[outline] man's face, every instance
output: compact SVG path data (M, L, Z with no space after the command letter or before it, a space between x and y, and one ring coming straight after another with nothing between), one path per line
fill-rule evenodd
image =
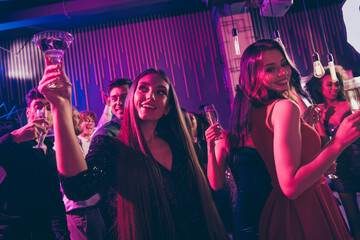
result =
M129 86L127 85L123 85L119 87L114 87L110 92L110 104L112 111L112 112L118 119L122 119L123 118L124 106L125 100L127 95L129 91Z
M32 100L26 110L26 114L28 119L28 121L33 121L36 117L36 112L37 110L41 110L43 109L47 111L47 120L49 124L50 125L47 127L51 128L52 126L53 121L52 118L52 114L50 104L46 99L41 98L37 98Z
M73 123L76 136L77 135L81 134L83 131L81 124L82 124L83 119L81 118L77 109L73 108L72 115L73 119Z

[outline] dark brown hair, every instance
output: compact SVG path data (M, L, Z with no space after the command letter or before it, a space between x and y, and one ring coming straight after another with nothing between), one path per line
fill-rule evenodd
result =
M169 78L162 70L148 69L137 76L132 85L125 101L123 123L119 137L121 141L135 151L121 154L120 158L129 159L123 164L119 164L118 171L118 182L124 181L124 176L136 185L129 188L119 185L119 191L126 192L126 194L118 194L118 230L121 239L175 239L175 229L169 206L164 190L162 186L163 180L160 170L147 146L141 130L140 123L134 104L134 96L138 86L139 81L146 75L155 74L159 76L169 85L168 102L170 109L169 113L163 116L159 119L155 130L158 136L180 149L186 156L183 163L190 169L194 184L197 187L208 229L211 239L226 239L226 232L218 215L210 193L209 187L197 159L192 139L188 130L187 131L185 120L178 101L175 90ZM161 229L161 236L154 236L154 229ZM151 209L151 202L156 205L155 209ZM152 191L150 194L149 187ZM137 176L140 172L141 176Z
M124 78L116 78L112 80L111 80L108 85L108 92L110 95L111 90L116 87L120 87L124 85L128 85L130 89L132 82L130 79Z
M30 105L33 100L38 98L45 99L45 97L38 91L38 87L34 87L36 88L31 89L27 95L26 96L27 106L30 107Z
M84 117L88 117L92 118L95 124L95 126L97 125L98 121L96 113L91 111L88 111L84 110L86 111L81 111L79 114L82 119L84 119Z
M284 98L291 98L291 92L277 92L268 88L258 79L258 75L262 60L263 53L268 50L277 50L281 52L291 68L290 89L294 89L299 95L306 97L306 93L302 89L300 83L300 74L284 49L283 45L272 39L263 39L254 43L247 47L242 56L240 62L240 71L239 84L236 89L236 95L233 104L230 120L230 127L228 136L229 146L234 147L241 146L244 142L246 136L251 129L250 115L253 107L258 107L267 104L272 100Z

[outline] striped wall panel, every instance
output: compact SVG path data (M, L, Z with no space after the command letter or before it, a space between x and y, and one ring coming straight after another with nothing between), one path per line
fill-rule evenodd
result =
M116 77L127 77L133 80L137 74L150 67L164 69L172 80L180 99L184 106L191 110L196 110L200 104L207 103L218 96L224 98L223 87L223 80L218 78L223 76L219 58L219 52L212 20L209 11L193 13L186 13L179 15L172 14L151 16L67 30L74 36L74 41L64 55L64 65L69 78L73 83L74 105L82 109L96 110L99 115L102 108L100 89L107 90L107 82ZM16 56L1 50L0 65L1 69L0 78L1 96L2 100L19 104L23 103L27 91L36 86L43 73L44 65L44 58L42 54L30 40L31 36L0 43L1 46L12 51L17 51L26 43L25 48Z

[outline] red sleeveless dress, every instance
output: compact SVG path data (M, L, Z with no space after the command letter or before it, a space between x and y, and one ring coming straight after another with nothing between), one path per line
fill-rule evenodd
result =
M351 239L340 212L329 187L322 176L315 184L300 195L297 199L293 200L288 199L283 193L279 185L275 168L273 148L273 132L270 126L269 114L272 110L274 105L277 101L275 101L266 106L254 109L252 115L252 124L251 136L256 147L263 159L266 165L272 180L273 189L266 203L262 213L259 225L259 239L264 240L314 240L329 239L346 240ZM301 164L304 165L310 162L321 149L319 134L301 119L302 149L301 154Z

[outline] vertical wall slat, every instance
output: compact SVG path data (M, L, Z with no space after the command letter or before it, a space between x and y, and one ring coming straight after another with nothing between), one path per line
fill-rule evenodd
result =
M191 23L192 28L192 32L194 32L194 46L196 46L196 51L199 58L198 57L198 62L199 60L201 64L200 65L202 73L203 78L205 78L205 74L203 65L203 61L201 52L201 48L200 46L198 32L196 28L197 24L198 25L195 20L195 14L191 14L191 18L192 24ZM195 41L196 39L196 43Z
M173 67L173 63L174 63L173 59L174 59L173 57L172 40L170 40L171 37L168 24L167 21L167 17L166 17L162 19L164 29L165 39L167 50L164 54L167 53L169 66L171 74L171 79L173 84L175 85L175 79Z
M210 18L210 12L207 12L207 16L208 24L207 24L209 28L210 31L209 32L210 36L209 41L209 47L210 49L213 73L213 77L215 78L215 82L217 91L218 94L220 91L219 85L216 73L215 64L215 62L214 62L217 57L217 55L216 51L214 38L213 33L213 29L212 24ZM211 45L210 42L210 38L211 40Z

